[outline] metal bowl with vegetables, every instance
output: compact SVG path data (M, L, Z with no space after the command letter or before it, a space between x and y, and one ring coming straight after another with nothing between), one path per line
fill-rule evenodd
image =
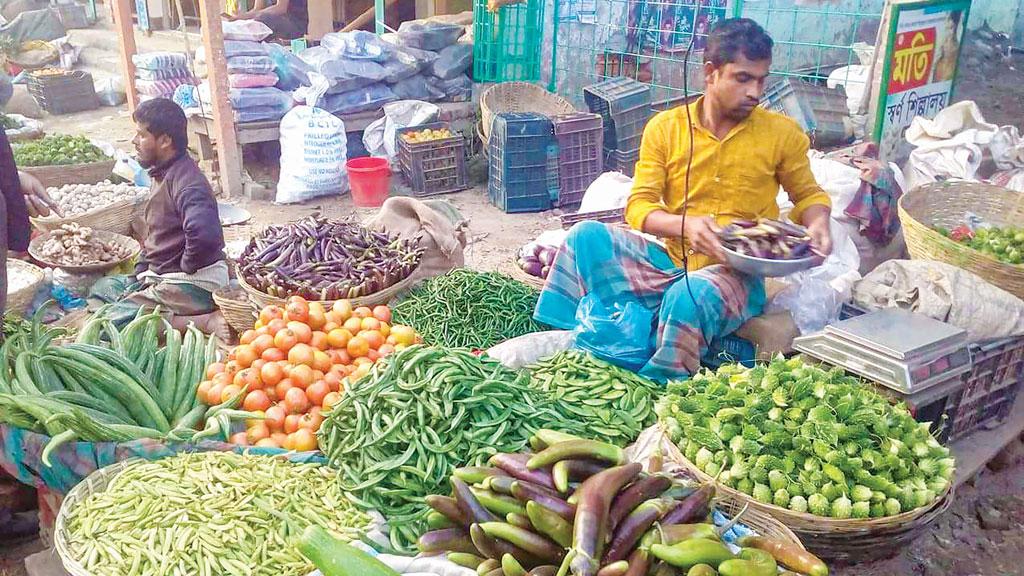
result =
M781 277L814 267L821 261L820 256L813 252L810 238L805 228L789 223L768 219L754 220L738 220L726 226L719 235L726 257L727 265L739 271L753 276L770 277Z

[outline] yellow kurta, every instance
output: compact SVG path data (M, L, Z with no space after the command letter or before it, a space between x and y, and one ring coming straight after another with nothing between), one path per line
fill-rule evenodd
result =
M691 116L694 127L694 147L687 217L712 216L721 227L736 219L776 218L780 215L776 199L781 184L795 205L790 217L798 223L804 211L813 204L830 206L829 195L815 182L808 159L809 139L793 119L758 107L721 141L701 125L699 114L702 98L691 104ZM678 215L682 211L689 144L686 108L678 107L658 114L650 120L644 131L632 192L627 204L625 216L629 226L639 230L650 213L659 209ZM669 238L667 244L670 256L678 263L682 262L684 243L678 238ZM712 259L702 254L691 254L688 260L689 269L695 270L713 263Z

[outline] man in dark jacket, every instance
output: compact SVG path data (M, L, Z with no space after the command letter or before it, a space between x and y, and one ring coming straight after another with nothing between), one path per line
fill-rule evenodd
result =
M19 253L27 251L31 235L30 216L47 216L52 211L60 213L39 181L31 175L18 171L5 131L0 128L0 191L2 198L0 205L0 252L0 316L5 309L7 289L6 263L9 250ZM10 79L0 73L0 109L11 96Z
M169 99L155 99L140 104L133 116L138 131L133 141L141 165L148 170L153 180L152 196L145 213L143 254L136 268L136 277L142 288L127 299L141 306L159 307L171 315L171 322L180 328L192 321L203 331L222 334L226 326L212 299L212 292L228 284L228 271L224 251L225 244L216 200L209 182L187 151L187 121L182 109Z

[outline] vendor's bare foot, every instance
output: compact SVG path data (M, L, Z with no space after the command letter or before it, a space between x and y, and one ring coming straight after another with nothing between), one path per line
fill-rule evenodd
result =
M230 342L232 338L232 332L230 327L220 310L206 314L190 316L176 316L171 319L172 326L179 330L185 330L189 324L194 324L197 329L206 334L216 336L224 343Z

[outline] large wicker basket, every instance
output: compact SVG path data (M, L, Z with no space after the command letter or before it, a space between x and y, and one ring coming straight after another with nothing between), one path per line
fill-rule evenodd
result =
M104 230L93 230L93 236L104 241L113 242L120 244L128 249L129 255L115 262L109 262L81 265L67 265L49 261L41 252L42 245L54 232L49 232L39 235L30 242L28 251L35 260L49 267L60 268L68 272L78 274L105 273L118 267L125 263L137 258L141 251L141 245L133 238Z
M899 202L899 213L908 250L913 259L940 261L965 269L978 275L994 285L1024 299L1024 265L1013 265L1001 262L987 255L947 238L935 230L936 226L951 229L963 223L968 212L978 215L987 222L999 226L1024 226L1024 193L992 185L973 182L951 181L920 186L903 195Z
M151 193L133 199L121 201L80 214L61 218L52 215L44 218L33 218L32 223L34 227L43 232L49 232L58 229L63 225L73 222L89 227L95 230L102 230L128 236L132 234L132 223L143 216L151 198Z
M347 299L353 307L382 305L386 304L403 292L413 287L418 280L416 276L417 266L407 277L389 287L375 293L360 297ZM253 305L260 309L270 305L284 306L287 300L271 296L253 287L244 278L240 273L237 278L240 287L245 291ZM332 307L335 300L323 300L319 302L326 308Z
M485 90L480 99L482 136L485 144L489 138L492 121L496 114L510 112L531 112L549 116L573 112L574 108L570 102L538 85L525 82L507 82L496 84Z
M833 519L806 513L801 513L770 504L758 502L748 495L719 484L716 491L721 498L734 501L740 505L749 505L749 511L756 511L770 515L792 530L808 550L822 558L851 563L867 562L893 556L915 539L937 518L948 508L954 497L952 486L932 504L891 517L864 519ZM711 477L706 474L684 456L672 442L666 442L663 446L667 445L664 457L679 464L695 477L703 481L710 481Z
M36 177L44 187L57 187L67 184L95 184L109 178L116 163L113 159L84 164L25 167L18 167L23 171Z
M252 329L257 318L257 313L246 291L239 286L230 286L213 292L213 300L224 316L227 322L237 334L241 334L248 330Z
M8 258L7 262L8 276L8 286L10 286L10 276L12 270L18 270L23 274L32 276L33 280L27 285L17 290L7 292L6 305L6 311L24 316L28 311L39 288L45 277L44 271L37 266L19 259Z

